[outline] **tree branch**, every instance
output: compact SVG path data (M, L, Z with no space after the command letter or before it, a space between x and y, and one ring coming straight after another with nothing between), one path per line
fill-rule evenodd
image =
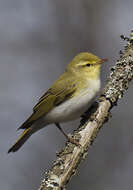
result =
M132 37L133 35L133 31L132 31L129 39L122 36L121 37L128 42L123 53L121 52L120 60L117 61L115 67L111 68L111 72L109 78L105 87L100 96L98 106L95 112L88 116L87 120L80 125L78 129L74 132L73 137L82 145L78 147L68 142L64 148L57 155L57 160L53 164L50 170L45 174L44 178L41 183L39 190L61 190L65 189L65 186L69 181L72 176L76 174L76 170L81 161L84 160L92 143L96 137L101 127L109 119L110 113L109 115L110 110L116 105L118 100L122 97L124 93L128 88L129 83L133 78L133 41Z

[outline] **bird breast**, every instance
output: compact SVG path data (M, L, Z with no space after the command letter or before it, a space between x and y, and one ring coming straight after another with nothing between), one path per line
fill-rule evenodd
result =
M89 81L85 88L82 88L79 92L79 93L74 96L61 104L53 108L44 118L44 122L48 124L51 123L56 123L65 122L77 119L78 118L87 110L92 103L100 88L100 80L92 80L94 81Z

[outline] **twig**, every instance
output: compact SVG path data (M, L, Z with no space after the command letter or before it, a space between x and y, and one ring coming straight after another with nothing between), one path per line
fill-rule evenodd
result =
M110 109L117 104L117 101L122 97L124 93L128 88L129 83L133 78L133 32L131 32L130 37L124 39L129 39L125 48L124 52L121 52L120 58L121 59L117 61L115 67L111 68L111 72L109 78L105 87L99 99L99 103L97 108L95 112L83 123L79 127L74 133L73 137L80 143L81 147L78 147L68 142L67 143L64 149L60 151L57 155L57 160L53 164L50 170L45 174L44 178L41 183L39 190L65 190L65 186L69 181L72 176L76 174L76 170L82 160L84 160L92 143L96 137L100 129L105 122L108 121L110 114Z

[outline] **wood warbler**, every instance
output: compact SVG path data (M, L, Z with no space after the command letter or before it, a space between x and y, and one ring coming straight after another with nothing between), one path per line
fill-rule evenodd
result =
M8 153L17 151L27 140L31 135L45 126L49 124L54 123L58 128L67 138L71 142L76 144L74 140L66 135L58 123L74 120L78 118L88 109L100 88L100 70L101 64L108 60L106 59L101 59L91 53L83 52L76 55L68 65L65 71L56 81L49 89L39 100L33 109L33 114L17 129L24 129L24 132L20 136L14 145L9 149Z

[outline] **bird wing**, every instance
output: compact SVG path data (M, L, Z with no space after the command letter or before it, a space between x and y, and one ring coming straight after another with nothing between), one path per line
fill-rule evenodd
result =
M33 113L23 124L19 129L24 129L28 128L37 120L43 116L45 116L50 110L59 105L67 100L71 97L72 97L78 87L78 82L74 80L74 77L69 75L66 73L64 73L51 87L39 100L37 104L35 105L33 109ZM64 79L65 77L65 81Z

